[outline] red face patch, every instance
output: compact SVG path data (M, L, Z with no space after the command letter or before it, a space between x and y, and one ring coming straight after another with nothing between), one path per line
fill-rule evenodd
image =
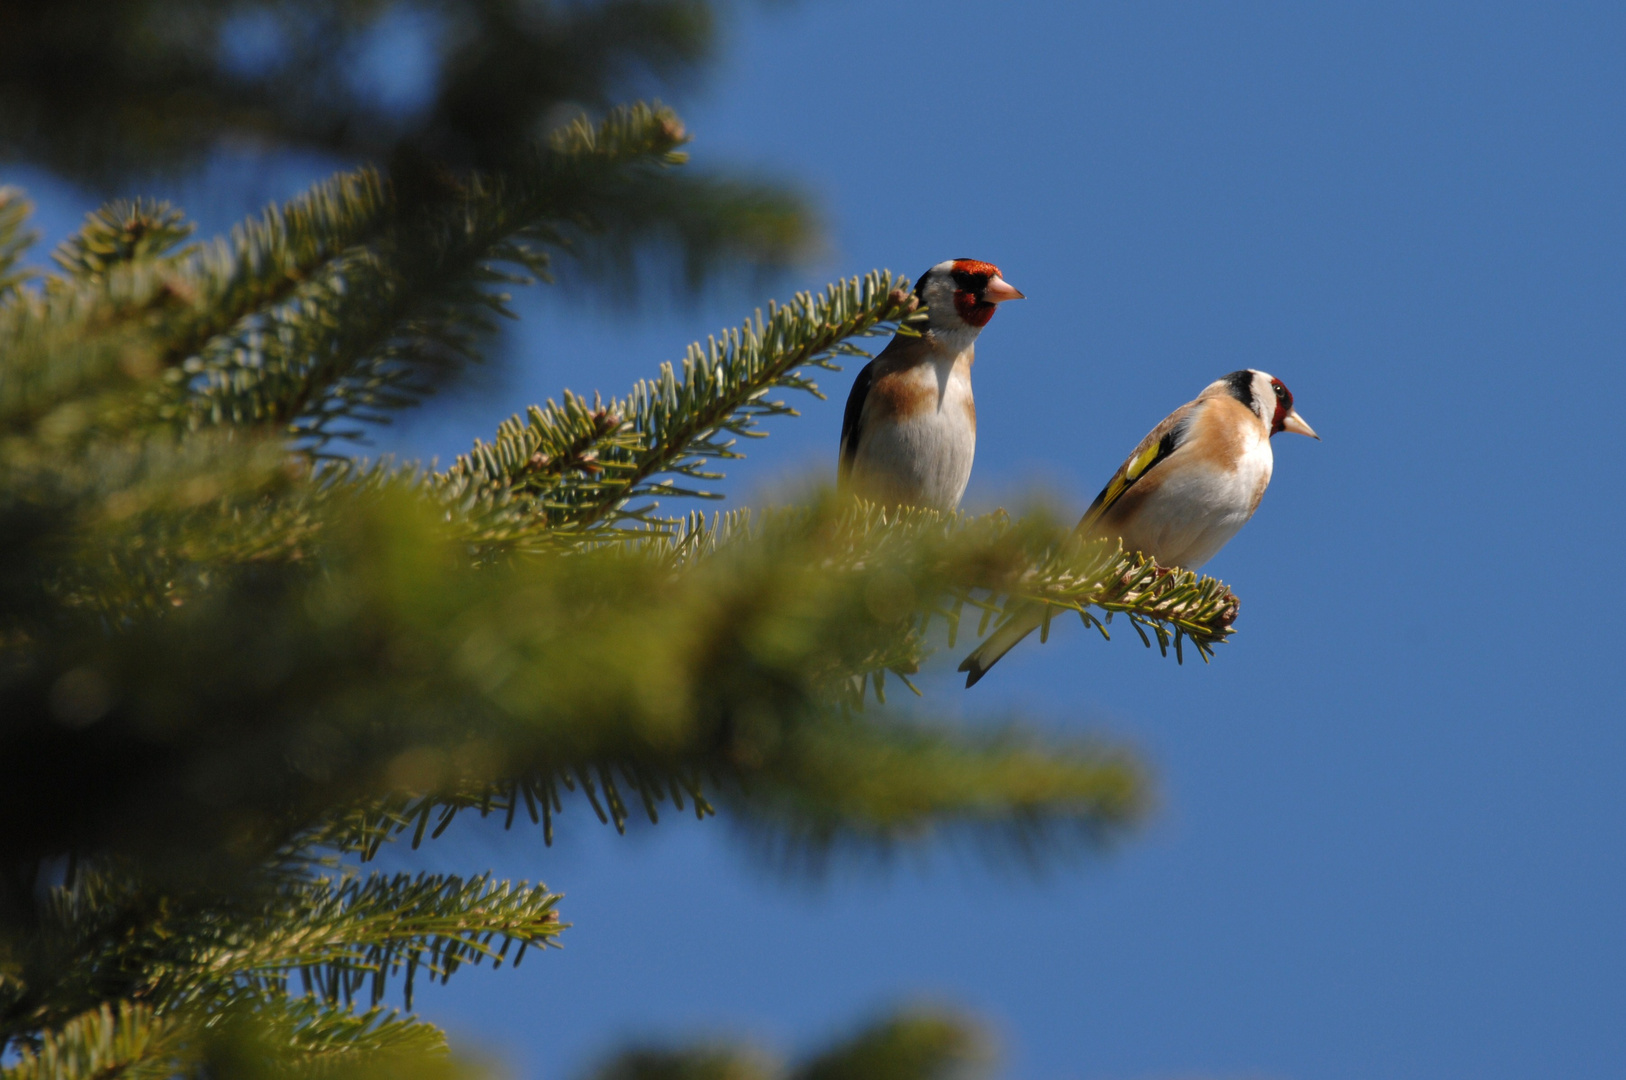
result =
M953 295L955 309L962 321L974 327L981 328L989 322L997 309L996 304L979 301L974 293L963 290L956 290Z
M1293 397L1291 393L1279 379L1272 378L1270 382L1276 398L1276 404L1271 427L1271 434L1279 433L1285 430L1284 425L1285 418L1293 410Z
M1000 275L999 269L992 264L972 259L958 259L953 262L950 272L956 286L953 298L957 314L968 325L979 328L987 324L997 309L997 305L983 301L981 296L988 283Z

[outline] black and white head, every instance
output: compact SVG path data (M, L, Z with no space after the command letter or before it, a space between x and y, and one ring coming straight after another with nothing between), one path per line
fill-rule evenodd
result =
M992 318L998 304L1010 300L1024 298L1023 294L1003 280L997 267L992 264L970 259L953 259L937 264L921 276L915 287L916 297L929 308L929 328L940 334L961 334L968 331L973 337Z
M1226 393L1252 410L1267 427L1270 435L1285 431L1296 433L1318 439L1320 438L1295 410L1293 395L1280 380L1263 371L1247 369L1233 372L1212 384L1205 393Z

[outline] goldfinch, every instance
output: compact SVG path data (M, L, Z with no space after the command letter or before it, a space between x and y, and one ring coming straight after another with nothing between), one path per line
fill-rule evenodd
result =
M975 341L1000 304L1025 295L1004 281L994 265L966 258L937 263L920 278L914 293L928 309L927 325L919 337L899 334L857 375L845 407L838 473L840 486L874 501L952 510L957 507L968 482L974 454L976 423L971 381Z
M1272 477L1273 461L1270 437L1284 431L1320 438L1295 410L1293 396L1280 380L1258 370L1241 370L1217 380L1158 424L1120 467L1085 513L1076 530L1087 537L1121 537L1125 550L1142 552L1161 564L1195 570L1212 558L1253 515ZM966 687L974 685L1007 652L1044 621L1041 606L1020 609L962 662L958 670L968 673Z

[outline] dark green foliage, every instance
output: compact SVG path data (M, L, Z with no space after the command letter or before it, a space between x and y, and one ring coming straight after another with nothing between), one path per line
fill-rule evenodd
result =
M962 1017L934 1011L910 1010L896 1014L791 1067L780 1066L761 1053L745 1047L714 1045L688 1049L643 1048L623 1053L593 1073L590 1080L973 1080L986 1074L993 1055L979 1027Z
M1030 859L1109 842L1134 826L1148 802L1143 772L1125 752L1081 736L1043 736L1016 725L968 730L882 707L973 610L984 624L1017 603L1121 615L1179 655L1188 638L1206 660L1231 631L1237 600L1222 584L1074 537L1046 521L884 509L828 496L774 512L675 513L670 500L703 496L765 419L795 416L787 391L821 396L813 377L876 336L913 332L909 282L879 271L762 309L619 397L569 394L510 419L443 472L335 456L335 441L424 398L477 359L514 288L561 273L625 275L640 252L667 247L698 277L774 265L806 240L805 219L776 192L727 178L683 177L685 129L672 110L640 103L563 117L565 99L601 106L633 67L682 75L707 47L710 13L703 3L425 4L452 26L437 96L420 110L369 128L368 103L336 82L342 51L392 4L65 3L53 18L1 0L0 149L92 171L198 154L228 135L381 158L389 169L356 168L205 243L171 206L139 200L108 204L55 252L55 270L30 277L28 203L0 188L0 802L0 1046L22 1056L1 1077L448 1075L460 1071L437 1029L382 1004L472 965L514 963L560 936L559 897L542 884L367 872L385 843L434 841L460 816L541 828L675 812L726 815L786 861L965 835ZM984 1059L963 1024L911 1014L786 1073L733 1050L627 1056L610 1076L950 1077ZM260 72L221 65L214 47L223 26L258 11L280 22L285 54Z
M717 14L706 0L143 0L0 0L0 160L32 161L71 177L105 185L162 170L189 170L220 154L317 153L341 165L373 163L390 179L403 214L442 209L475 177L527 171L537 147L584 110L600 116L628 97L692 84L714 48ZM637 280L635 255L654 250L673 257L680 281L694 287L721 274L760 275L804 257L818 240L807 201L784 185L708 170L649 184L630 172L593 188L597 225L576 243L577 275L611 283L620 296ZM381 60L375 44L415 33L427 55L409 71L424 92L409 104L382 99L368 80ZM402 74L399 57L388 60L393 77Z
M704 0L608 0L587 4L509 0L121 0L61 0L47 5L7 0L0 8L0 149L91 180L165 164L185 164L227 142L324 152L343 160L402 158L490 170L512 165L512 155L543 132L550 113L562 106L608 108L639 80L688 81L713 49L715 14ZM401 17L422 19L433 66L421 73L429 97L405 108L381 101L354 73L370 36Z
M103 280L110 269L123 264L143 262L171 254L194 230L181 213L167 204L138 199L115 201L89 215L81 231L67 240L53 256L53 260L68 276L90 281Z
M225 1006L206 1027L185 1017L131 1002L106 1003L69 1021L34 1045L21 1048L17 1063L1 1073L9 1080L63 1080L81 1077L171 1080L175 1077L310 1078L347 1077L398 1080L446 1080L478 1074L468 1068L456 1068L440 1030L377 1007L363 1012L336 1011L310 998L273 998Z
M640 1049L625 1052L593 1074L591 1080L777 1080L778 1072L768 1060L748 1050L729 1047L706 1047L688 1050Z
M25 227L31 208L17 189L0 187L0 298L4 297L31 275L19 265L19 261L37 237Z
M905 1012L858 1034L847 1043L830 1048L794 1071L794 1080L957 1080L981 1074L990 1054L979 1032L962 1018L931 1012Z
M188 1069L266 1037L297 1048L398 1031L410 1043L418 1022L357 1017L391 985L519 955L560 932L552 893L487 881L330 876L397 836L437 837L460 811L542 822L548 839L572 792L619 828L631 812L724 809L790 857L966 830L1035 856L1069 837L1092 845L1123 831L1145 803L1138 767L1111 747L1021 733L975 734L864 709L918 669L943 627L952 640L966 604L990 613L1013 601L1122 612L1205 650L1228 633L1236 601L1222 585L1068 538L1050 525L831 503L707 520L664 516L657 500L696 493L762 417L793 414L774 390L818 391L807 374L911 315L907 283L880 273L774 308L621 399L536 408L440 475L321 458L324 419L396 407L455 331L477 340L501 262L536 269L555 238L556 191L589 190L605 173L673 165L671 114L636 108L554 140L529 172L468 185L453 216L400 220L388 185L365 173L339 179L216 244L177 249L187 230L166 207L110 206L61 250L62 273L5 299L0 456L0 635L0 757L12 769L1 799L0 866L0 1032L42 1054L154 1054Z

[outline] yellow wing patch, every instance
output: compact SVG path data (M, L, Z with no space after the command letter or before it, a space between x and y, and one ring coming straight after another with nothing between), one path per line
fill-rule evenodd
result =
M1139 478L1141 474L1155 462L1165 451L1161 440L1151 444L1129 463L1120 486L1127 486L1127 482L1131 482Z
M1170 454L1178 443L1178 426L1165 421L1165 429L1160 438L1147 438L1145 446L1123 465L1089 507L1077 527L1080 532L1089 533L1102 516L1108 511L1127 489L1143 476L1151 467ZM1155 429L1153 435L1159 434Z

